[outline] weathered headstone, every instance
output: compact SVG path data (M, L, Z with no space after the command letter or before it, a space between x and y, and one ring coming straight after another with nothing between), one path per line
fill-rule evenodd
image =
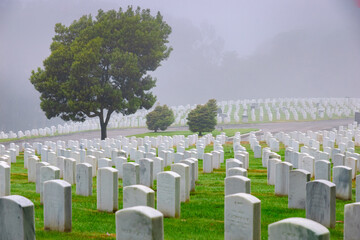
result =
M159 157L156 157L152 159L153 161L153 177L155 181L157 179L157 175L158 173L163 171L165 166L164 160L163 159Z
M143 185L132 185L123 188L123 208L126 208L138 206L146 206L154 208L155 206L155 192L150 188Z
M63 232L67 232L71 231L72 225L72 213L71 186L68 182L61 180L52 180L44 182L44 230L54 230Z
M34 204L28 199L22 196L16 195L12 195L10 196L0 197L0 239L9 240L35 240L35 221Z
M306 195L306 186L307 182L309 182L311 178L311 174L307 171L302 169L298 169L294 170L291 170L289 176L289 183L288 204L288 208L303 209L305 209Z
M140 175L139 170L140 172L140 168L139 164L132 162L128 162L123 164L123 187L140 184Z
M328 229L322 225L312 220L304 218L299 218L289 218L273 223L268 226L268 240L306 240L330 240L330 233Z
M137 206L135 207L127 208L120 210L116 212L116 240L133 240L137 239L148 240L164 240L163 214L160 212L150 207L144 206Z
M40 168L40 203L43 203L43 199L44 189L43 184L44 186L44 182L51 180L60 179L60 171L57 167L48 165L49 166L44 166Z
M315 181L308 182L306 186L306 218L311 219L318 222L326 227L334 228L336 219L335 220L336 206L336 186L334 183L324 180L313 180Z
M325 160L319 160L315 162L315 180L319 180L321 179L329 181L331 180L331 164L329 161Z
M160 172L157 178L157 209L163 213L164 217L173 217L177 218L180 217L180 175L174 172L170 171Z
M113 168L109 167L105 167L103 168L99 168L98 170L97 183L97 209L101 211L112 212L117 210L118 208L118 183L117 170Z
M238 167L233 167L235 168L229 168L227 172L227 176L226 174L227 177L238 175L246 177L248 176L247 171L246 169Z
M350 204L346 204L344 208L344 240L355 240L360 238L360 202Z
M143 158L139 160L139 162L140 184L141 184L148 187L153 187L153 160L147 158Z
M333 167L338 166L344 166L345 157L344 154L338 153L336 154L334 154L332 159Z
M225 240L239 239L256 240L261 240L261 201L257 198L249 194L245 193L236 193L238 194L227 195L225 198L225 217L224 215Z
M76 160L72 158L66 158L64 161L63 179L64 180L71 184L75 184L76 180ZM59 170L60 172L60 169Z
M225 196L238 193L246 193L250 194L251 190L251 182L249 178L243 176L236 175L236 176L225 177Z
M290 172L293 168L292 164L287 162L281 162L277 164L276 163L275 169L276 167L275 184L275 194L281 196L288 195L289 185L289 176Z
M77 195L86 196L91 196L92 194L92 165L91 165L88 163L81 163L76 165L76 193Z
M333 168L333 182L336 186L336 198L338 198L344 200L351 200L352 198L352 181L351 172L352 172L351 168L344 166L338 166Z
M114 161L115 167L118 171L118 178L121 179L123 178L123 164L127 162L127 158L120 156L119 156L112 159L113 163Z

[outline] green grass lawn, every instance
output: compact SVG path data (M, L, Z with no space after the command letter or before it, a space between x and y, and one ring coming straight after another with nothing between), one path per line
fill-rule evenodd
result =
M191 193L190 201L181 204L181 217L177 219L164 218L164 227L165 239L187 239L224 239L224 191L225 163L221 164L221 168L210 174L202 174L202 160L199 160L199 180L196 185L196 191ZM35 183L27 183L27 170L23 168L23 155L21 154L17 159L17 163L13 163L11 169L11 194L16 195L21 195L31 200L35 205L35 219L36 235L37 239L115 239L115 214L96 211L96 178L93 179L93 196L89 197L76 196L75 191L75 186L72 187L72 232L67 233L63 233L52 231L44 231L43 216L43 207L40 203L40 195L35 192ZM250 167L248 171L248 176L251 180L251 194L261 200L261 233L262 239L267 239L267 229L269 224L290 217L305 217L305 210L288 209L287 205L288 203L287 197L279 197L274 195L274 186L267 186L267 178L266 169L262 167L261 159L254 159L253 153L249 148L249 143L243 143L249 152L250 162ZM336 200L336 228L330 229L331 235L331 239L342 239L343 233L344 205L352 201L348 201ZM224 145L225 159L233 157L232 145ZM119 209L122 209L122 183L119 179ZM213 150L212 146L207 146L205 151L209 152ZM284 159L284 148L279 153ZM355 200L355 189L353 189L353 203ZM164 170L170 170L169 166ZM156 192L156 183L154 189ZM355 150L359 151L359 147Z
M141 134L131 135L126 137L136 136L134 137L140 137L142 138L146 136L152 137L161 136L165 136L184 135L185 137L194 134L193 132L189 131L162 131L158 132L150 132ZM211 132L214 136L218 135L222 132L226 132L224 133L229 137L230 137L234 136L236 132L240 132L241 134L245 134L254 131L258 131L258 129L252 128L239 128L237 129L223 129L222 131L218 130L213 130L215 131ZM206 134L208 133L204 133L204 135Z

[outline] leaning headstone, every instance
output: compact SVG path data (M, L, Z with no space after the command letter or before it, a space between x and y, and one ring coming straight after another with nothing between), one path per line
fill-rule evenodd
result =
M180 217L180 175L174 172L170 171L160 172L157 178L157 209L164 214L164 217L173 217L177 218Z
M352 198L352 169L348 167L344 166L338 166L333 168L333 182L336 186L336 198L338 198L344 200L351 200Z
M154 208L155 206L155 192L150 188L143 185L132 185L123 188L123 208L126 208L138 206L146 206Z
M22 196L16 195L12 195L10 196L0 197L0 239L9 240L35 240L35 221L34 204L28 199Z
M319 180L321 179L329 181L331 180L331 164L329 161L325 160L319 160L315 162L315 180Z
M75 184L76 180L76 160L72 158L66 158L64 161L63 179L64 180L71 184L71 185Z
M139 167L140 179L140 184L141 184L148 187L153 187L153 160L147 158L143 158L139 160L140 169Z
M289 218L273 223L268 226L268 240L290 240L288 239L295 240L330 240L330 233L328 229L322 225L312 220L304 218L300 218L294 217L296 218Z
M225 179L225 196L238 193L246 193L250 194L251 188L251 183L249 178L242 176L235 175L237 176L233 176L227 177Z
M249 194L245 193L236 193L238 194L227 195L225 198L225 212L224 216L225 240L240 239L257 240L261 240L261 201L257 198Z
M71 186L68 182L61 180L52 180L44 182L44 230L54 230L63 232L67 232L71 231L72 225L72 209L71 190Z
M76 193L77 195L86 196L91 196L92 194L92 165L91 165L87 163L81 163L76 165Z
M281 196L288 195L289 183L289 174L293 167L291 163L285 162L281 162L277 164L276 163L275 169L276 167L275 186L275 195Z
M306 186L306 218L311 219L329 228L334 228L336 219L335 217L336 211L336 186L334 183L324 180L313 180L315 181L308 182Z
M116 212L116 240L133 240L137 239L148 240L164 240L163 214L160 212L150 207L144 206L137 206L135 207L127 208L120 210Z
M0 197L6 196L10 195L10 167L7 163L3 162L0 162Z
M177 163L171 165L171 171L175 172L180 175L180 198L181 202L184 202L189 201L190 197L190 187L191 189L190 180L190 166L187 165L183 163Z
M139 171L140 167L139 164L132 162L128 162L123 164L123 187L140 184L140 175Z
M355 240L360 238L360 202L355 202L357 203L347 204L345 205L344 214L344 240Z
M306 186L307 182L309 182L311 178L311 174L307 171L302 169L298 169L294 170L291 170L289 176L289 183L288 204L288 208L303 209L305 209L306 193Z
M112 212L117 210L118 208L118 185L117 170L113 168L109 167L105 167L103 168L99 168L98 170L97 183L97 209L101 211Z

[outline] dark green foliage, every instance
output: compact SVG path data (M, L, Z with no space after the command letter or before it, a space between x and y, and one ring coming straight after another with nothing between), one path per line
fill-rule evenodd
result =
M214 130L217 123L217 106L216 101L215 99L211 99L204 105L199 105L189 113L187 119L187 123L189 127L189 130L193 132L198 132L201 137L203 132L211 132Z
M163 106L158 106L151 112L146 115L146 123L148 127L149 130L154 130L156 133L159 129L163 131L167 129L174 121L175 120L173 111L166 105Z
M88 117L99 117L102 131L102 139L106 138L106 127L113 112L121 113L125 115L132 114L141 108L150 109L157 99L150 91L155 86L156 80L148 74L160 66L161 61L167 59L172 49L166 45L172 29L163 20L161 15L152 16L149 9L142 10L138 7L135 11L130 6L125 12L121 9L117 12L113 10L106 12L99 10L95 19L90 15L85 15L67 27L59 23L55 27L55 35L50 48L52 54L43 62L44 68L33 71L30 79L35 88L41 93L41 107L48 118L60 117L64 120L83 121Z

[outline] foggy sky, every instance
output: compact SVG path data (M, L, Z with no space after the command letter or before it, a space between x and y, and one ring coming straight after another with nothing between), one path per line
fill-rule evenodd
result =
M153 90L161 104L173 105L203 103L212 97L221 100L231 100L247 98L284 97L359 97L360 81L360 9L353 0L250 0L231 0L220 1L198 0L167 1L163 0L128 1L108 0L99 1L78 0L0 0L0 130L23 130L50 125L39 105L39 95L29 81L31 71L43 66L42 61L51 54L49 49L54 33L54 25L59 22L66 25L86 14L96 15L98 9L108 10L122 8L126 9L128 5L138 6L151 9L153 14L160 10L166 22L173 28L169 43L174 49L170 56L152 75L157 77L157 87Z

